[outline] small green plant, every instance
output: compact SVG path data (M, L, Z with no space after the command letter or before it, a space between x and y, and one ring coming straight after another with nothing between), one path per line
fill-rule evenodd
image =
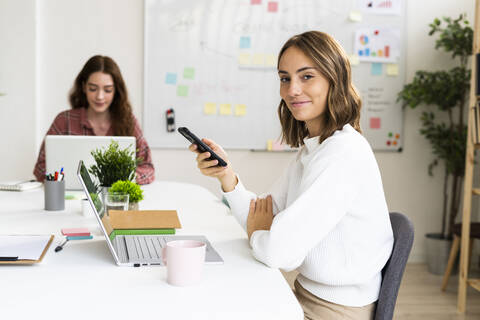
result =
M464 117L471 72L468 67L468 59L472 53L473 39L473 31L464 14L455 19L447 17L442 18L445 25L437 17L430 25L429 35L439 34L435 48L451 53L452 59L458 59L458 65L449 70L429 71L417 71L411 83L406 84L398 96L398 100L402 100L403 106L408 106L413 109L422 104L428 109L421 114L422 127L419 132L430 142L434 159L428 169L429 174L433 176L433 169L438 163L443 162L445 166L443 192L442 237L449 239L452 235L452 229L460 207L461 189L465 168L465 159L467 132L466 122ZM429 111L428 106L437 106L437 112Z
M97 177L101 186L108 187L118 180L125 180L132 181L135 177L135 172L137 165L143 160L140 158L134 158L134 151L130 151L128 147L122 150L119 146L117 142L113 140L107 148L97 149L91 152L92 155L96 163L89 168L89 172Z
M120 180L116 182L112 184L112 185L109 189L109 193L111 194L118 193L129 194L129 202L134 203L138 202L142 200L143 200L143 191L140 186L136 183L127 180L125 181Z

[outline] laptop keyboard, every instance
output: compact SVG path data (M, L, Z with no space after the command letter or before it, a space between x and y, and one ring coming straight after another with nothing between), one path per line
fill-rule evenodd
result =
M139 260L148 261L157 260L161 259L161 252L166 243L166 239L162 237L136 236L131 236L129 237L125 237L126 245L130 260L134 260L135 261Z
M206 242L206 254L205 261L208 263L223 263L223 260L215 249L211 247L210 242L203 236L188 236L179 235L172 236L168 235L164 236L158 235L121 235L114 238L114 246L121 262L128 263L153 264L163 265L162 258L162 249L166 244L167 242L175 240L196 240Z

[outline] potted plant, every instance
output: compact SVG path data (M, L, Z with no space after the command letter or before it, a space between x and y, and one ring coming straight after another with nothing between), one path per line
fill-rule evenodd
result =
M468 60L472 53L473 31L466 19L466 15L462 14L456 20L445 16L442 21L437 18L430 25L430 35L438 34L435 48L451 54L458 65L448 70L430 71L417 71L412 81L404 86L402 91L398 95L398 99L405 106L415 108L422 104L426 109L421 114L422 127L419 132L431 143L434 159L428 168L429 175L433 175L433 170L441 161L444 165L442 228L440 233L427 234L427 261L430 272L438 274L444 273L452 238L452 228L459 211L465 166L465 159L467 132L466 117L465 110L470 83L471 72L467 66ZM435 113L431 107L436 107ZM439 257L443 257L440 262Z
M126 180L124 181L120 180L112 184L108 192L112 194L116 193L129 194L129 210L139 210L138 204L143 198L143 191L140 186L136 183Z
M108 148L97 149L91 152L91 154L95 161L94 165L90 166L89 171L92 174L99 180L100 186L105 187L110 187L115 182L119 180L124 180L133 181L137 165L140 163L141 159L134 157L134 152L128 149L128 147L122 150L119 146L117 142L112 140Z

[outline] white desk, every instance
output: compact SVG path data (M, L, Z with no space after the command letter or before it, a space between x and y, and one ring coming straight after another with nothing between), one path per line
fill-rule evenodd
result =
M225 265L205 265L202 284L191 287L174 287L166 284L166 267L120 267L116 266L94 217L83 217L80 211L80 200L66 200L66 211L48 212L43 210L43 189L21 192L0 192L0 234L55 234L55 238L42 263L30 266L0 266L0 319L196 319L239 319L243 320L256 319L303 319L303 313L299 304L279 271L265 266L252 257L245 233L237 223L227 207L206 189L193 185L171 182L157 182L144 188L145 200L140 203L141 209L177 209L183 227L176 234L205 234L225 260ZM88 227L94 236L94 240L71 241L58 254L53 251L61 239L60 229L69 227Z

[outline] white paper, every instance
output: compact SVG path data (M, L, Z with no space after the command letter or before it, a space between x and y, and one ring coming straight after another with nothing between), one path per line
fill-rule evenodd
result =
M0 235L0 257L18 257L19 260L38 260L43 252L47 244L51 237L50 235Z

